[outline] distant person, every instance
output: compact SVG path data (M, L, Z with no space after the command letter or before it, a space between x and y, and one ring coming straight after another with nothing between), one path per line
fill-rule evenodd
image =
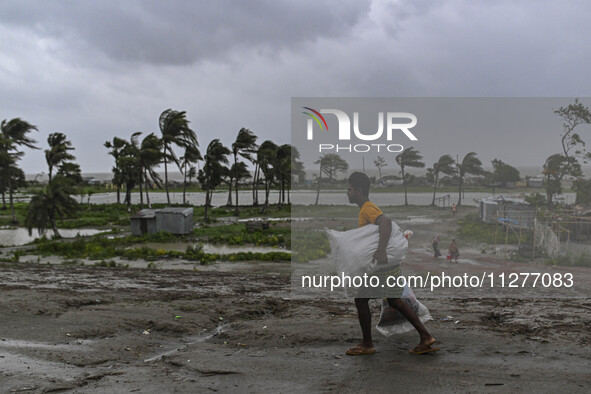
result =
M432 244L434 252L434 260L437 260L441 255L439 248L440 238L439 240L439 235L436 235L432 242Z
M451 208L452 212L452 216L456 216L456 214L457 208L455 203L453 203Z
M355 172L349 176L347 193L350 203L356 204L360 207L359 218L359 227L370 225L379 225L379 241L377 250L373 256L378 265L387 265L387 258L386 249L392 230L392 223L375 204L368 200L370 181L366 174L359 172ZM438 347L431 347L435 340L424 326L416 314L405 301L398 297L396 298L387 298L388 304L399 312L410 322L420 335L420 342L414 349L410 350L410 354L422 354L437 351ZM346 355L365 355L375 353L371 333L371 313L369 305L369 298L354 298L363 337L361 343L352 347L346 351ZM373 275L378 276L381 283L385 283L386 277L400 275L400 266L393 268L386 268L378 269ZM402 293L401 287L398 293Z
M449 250L450 260L451 261L455 260L455 263L458 263L458 258L460 254L459 251L459 249L456 243L456 238L454 237L451 242L449 246Z

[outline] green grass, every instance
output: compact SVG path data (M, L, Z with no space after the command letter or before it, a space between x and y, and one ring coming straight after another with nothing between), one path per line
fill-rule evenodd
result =
M591 254L583 253L578 255L574 255L568 254L555 257L547 257L544 261L545 265L581 267L591 267Z
M481 221L478 214L467 214L464 218L458 220L458 234L462 241L468 241L491 244L504 244L505 242L509 244L519 244L519 234L511 230L510 229L507 235L505 228L501 225L485 223ZM527 242L527 238L523 234L521 241L522 243Z
M236 253L224 255L204 253L199 247L188 247L185 252L150 248L141 244L150 243L196 242L198 238L210 242L237 245L247 244L291 247L290 227L278 227L274 226L266 230L260 230L250 233L245 230L245 223L213 227L196 229L194 234L186 236L179 236L164 232L139 236L108 237L99 233L91 237L78 237L73 240L50 240L42 238L35 241L36 249L30 253L42 255L58 255L70 260L86 258L93 260L105 260L117 257L133 260L142 259L153 261L168 258L177 258L204 263L209 263L216 260L238 261L249 260L274 261L289 261L292 254L284 252L256 253Z

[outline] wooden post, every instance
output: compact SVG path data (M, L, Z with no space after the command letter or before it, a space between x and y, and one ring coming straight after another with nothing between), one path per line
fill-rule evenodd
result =
M535 246L536 242L535 241L535 237L537 217L537 209L536 211L536 215L534 218L533 232L532 253L532 259L535 260Z
M504 251L505 255L505 258L507 258L507 252L508 236L509 226L510 225L506 224L506 234L505 247Z

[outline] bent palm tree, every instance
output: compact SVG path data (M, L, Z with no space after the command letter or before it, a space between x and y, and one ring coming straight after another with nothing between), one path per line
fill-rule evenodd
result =
M210 142L207 148L204 158L204 164L203 169L199 171L198 179L202 188L206 191L204 220L208 220L208 208L211 202L211 195L214 189L221 184L225 175L227 175L228 169L223 165L229 163L227 156L231 151L221 143L219 139L215 139Z
M485 173L485 171L482 167L482 163L476 156L476 152L471 152L466 154L462 161L462 163L458 165L459 187L459 191L457 207L461 205L462 188L464 182L464 178L466 174L480 175Z
M187 178L189 175L188 173L192 167L191 164L195 163L199 160L204 160L196 146L190 146L185 148L185 152L183 157L181 157L181 160L183 168L183 177L184 175L183 184L183 205L187 204L186 203L186 196Z
M265 202L262 210L263 214L267 210L269 203L269 196L275 173L273 166L276 161L277 149L277 145L269 140L265 140L260 146L257 152L257 161L259 170L263 173L264 177L265 193Z
M70 189L62 177L56 177L52 183L32 197L30 201L25 220L25 226L31 236L33 228L37 229L40 234L44 234L48 228L52 228L55 238L62 238L58 230L56 221L57 217L64 217L73 215L76 211L78 207L78 203L68 193Z
M253 162L253 153L256 152L257 146L256 142L257 138L252 131L246 128L241 128L234 143L231 146L234 159L234 165L238 171L238 155L250 161ZM236 201L235 210L235 214L238 214L238 191L240 178L234 177L241 172L237 171L236 173L230 173L229 193L227 205L232 205L232 200L231 196L232 190L232 182L235 181L235 195Z
M122 183L121 176L120 160L119 159L120 155L120 151L124 148L127 142L126 140L116 137L114 137L112 141L107 141L103 144L106 148L111 149L109 153L115 160L115 166L111 169L114 175L113 182L116 186L117 200L117 204L120 204L120 192Z
M45 155L49 173L49 183L52 183L52 176L54 168L67 161L73 160L76 158L68 152L74 149L71 143L67 138L65 134L58 132L49 135L47 141L50 147L50 149L45 150Z
M173 144L183 148L192 146L197 148L198 144L195 132L189 126L189 122L186 118L186 112L167 109L160 116L159 121L159 125L162 136L165 170L165 186L168 204L170 204L167 169L168 158L172 160L176 163L180 171L180 164L172 148Z
M404 168L407 167L423 168L426 165L421 161L422 157L418 151L412 147L409 147L401 153L397 155L395 159L401 168L401 172L403 183L405 198L405 206L409 205L408 204L407 199L407 194L405 174Z
M0 171L0 176L5 187L2 188L2 196L4 202L4 194L6 189L9 193L10 204L12 216L12 223L16 224L17 221L14 207L13 194L18 187L23 185L19 180L19 170L15 163L21 158L24 153L18 150L17 147L24 146L33 149L40 149L34 145L37 142L26 135L32 131L37 131L37 127L19 118L14 118L9 121L3 120L0 124L0 134L2 138L0 145L0 160L4 171Z
M439 174L440 172L449 175L453 174L455 170L454 166L453 166L455 162L451 156L446 154L440 157L437 163L433 164L434 188L433 197L431 205L435 205L435 199L438 181Z

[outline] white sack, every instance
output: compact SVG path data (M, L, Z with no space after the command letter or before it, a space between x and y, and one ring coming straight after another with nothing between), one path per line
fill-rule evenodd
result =
M382 302L382 306L380 320L376 327L379 332L386 336L390 336L394 334L398 334L413 330L414 328L410 322L399 312L389 306L388 302L385 298ZM411 288L407 284L404 288L401 298L407 303L423 323L431 318L429 311L422 303L417 300Z
M343 232L327 229L326 231L330 244L332 256L335 261L339 275L344 274L350 276L367 274L370 275L378 268L377 262L372 262L373 256L377 250L379 239L379 226L374 224L370 224L359 228ZM386 251L388 258L388 264L379 266L379 268L392 267L400 264L406 256L408 246L408 242L402 231L395 222L392 222L392 232L388 242Z

